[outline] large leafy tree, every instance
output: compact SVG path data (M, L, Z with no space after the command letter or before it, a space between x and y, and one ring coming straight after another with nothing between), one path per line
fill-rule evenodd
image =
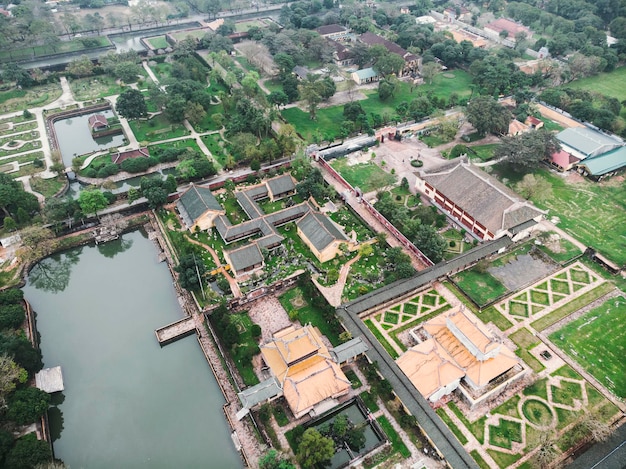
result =
M272 449L259 459L259 469L295 469L295 466L287 459L283 459L276 449Z
M507 132L511 117L510 112L490 96L479 96L468 103L466 110L466 116L469 122L472 124L479 134L484 135L488 133L503 134Z
M39 350L34 349L30 341L22 334L18 334L5 332L0 334L0 354L5 354L12 357L15 362L29 373L33 374L40 370L43 366L41 354Z
M23 187L19 182L15 181L9 176L0 172L0 208L5 216L11 216L15 218L19 209L23 209L27 214L31 214L35 212L40 208L36 197L32 194L24 191Z
M304 433L298 446L297 457L299 464L305 469L314 468L317 464L325 462L331 459L335 451L333 439L322 436L319 431L313 428L309 428Z
M30 468L42 464L48 463L52 461L52 456L49 443L44 440L38 440L33 432L27 435L18 439L12 449L6 457L5 464L6 467L23 468L27 467Z
M15 388L17 383L23 383L27 381L28 376L26 371L15 363L15 361L10 357L6 355L0 355L0 406L4 406L7 397ZM0 462L2 458L1 451L0 452Z
M194 290L200 287L200 282L204 273L205 273L206 269L201 257L193 254L188 254L181 257L179 265L174 268L179 274L178 280L181 286L182 287L188 290Z
M10 419L19 425L24 425L33 423L43 415L48 408L50 401L50 395L47 393L35 387L26 387L28 388L16 390L9 399L8 410L7 414Z
M139 91L135 89L126 89L118 98L116 104L116 110L119 115L128 119L133 119L145 116L147 115L147 108L143 94Z
M516 136L503 138L503 144L496 148L494 154L495 158L502 158L514 168L519 171L524 171L535 167L543 160L558 150L559 146L553 134L543 129L531 131Z
M86 216L91 214L96 215L98 211L104 209L108 204L107 199L101 191L97 190L85 190L80 193L78 201L82 211Z

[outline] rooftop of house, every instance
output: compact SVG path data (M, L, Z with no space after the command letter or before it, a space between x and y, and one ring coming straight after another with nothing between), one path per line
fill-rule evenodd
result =
M93 114L95 115L91 115L88 119L88 125L92 128L104 126L107 126L108 124L107 118L102 114Z
M337 240L347 240L347 236L327 217L323 214L311 211L295 223L302 233L318 251L322 251L332 243Z
M242 247L229 251L225 251L224 253L228 258L233 269L237 273L243 272L245 270L263 263L263 257L257 244L255 243L251 243Z
M499 33L503 31L507 31L510 37L514 39L517 34L522 32L528 34L532 31L527 27L514 21L504 18L498 18L492 22L488 23L485 27L490 29Z
M571 127L559 132L556 136L557 140L567 147L580 153L581 158L598 155L610 151L624 144L616 138L586 127Z
M224 212L224 209L213 195L210 189L192 184L181 196L177 205L184 221L190 226L194 224L202 215L209 211Z
M354 72L360 80L364 80L372 78L379 76L378 72L371 67L367 68L366 68L358 70Z
M600 176L620 169L626 166L626 145L594 157L587 158L581 161L580 165L586 167L588 172L593 176Z
M130 150L116 153L111 155L111 159L112 163L119 164L128 159L140 158L145 157L147 158L151 156L147 147L143 147L136 150Z
M572 164L580 161L580 159L563 150L559 150L551 155L551 161L555 164L562 168L568 168Z
M397 359L396 363L423 396L428 398L438 390L464 377L465 372L454 360L450 355L438 342L431 338L410 348L407 352Z
M293 70L293 71L297 76L298 78L302 79L306 79L309 74L311 74L311 71L307 68L303 66L295 66Z
M290 326L274 334L273 339L260 347L263 358L265 362L279 382L289 406L296 415L305 410L312 407L328 398L349 391L350 383L339 366L332 358L318 331L310 325L301 327Z
M507 230L539 216L543 213L529 202L523 200L516 194L494 178L478 168L462 161L451 166L431 173L420 172L420 177L435 188L495 235L501 230Z
M370 32L368 32L361 34L360 41L370 46L377 45L381 45L385 47L389 52L399 55L405 59L407 55L411 55L403 48L397 44L382 37Z
M523 123L516 119L512 119L509 125L508 131L508 135L511 136L517 135L521 133L523 133L529 130L529 126L524 123Z
M338 60L345 60L351 58L353 54L349 48L340 42L329 39L327 39L328 43L334 48Z
M295 191L295 184L293 179L290 174L285 174L271 179L266 182L268 190L272 195L275 198L289 193Z
M337 24L332 24L328 25L324 25L317 28L316 31L319 34L323 36L325 35L341 33L347 32L347 28L341 25Z

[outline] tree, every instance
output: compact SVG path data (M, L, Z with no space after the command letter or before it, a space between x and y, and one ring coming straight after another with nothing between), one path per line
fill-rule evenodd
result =
M429 62L422 65L421 73L424 78L428 84L432 84L433 79L441 70L441 66L436 62Z
M4 354L0 355L0 407L4 407L6 401L6 397L15 389L17 383L25 383L28 378L26 370L16 364L12 358ZM2 459L2 455L0 451L0 462Z
M437 232L433 226L421 224L417 228L416 233L413 239L415 244L429 259L435 263L437 263L443 259L444 253L447 246L446 240L441 236Z
M50 400L49 394L35 387L26 387L28 388L16 390L9 399L7 415L10 419L19 425L25 425L33 423L43 415L48 408Z
M559 146L553 134L543 129L526 132L516 136L504 138L501 146L497 147L494 153L494 158L502 158L516 170L523 171L536 167L540 162L558 150Z
M77 77L83 77L92 75L94 66L91 60L85 55L83 55L78 58L73 60L67 65L66 70L68 73Z
M4 218L4 229L9 232L14 231L17 227L17 225L15 221L12 217L8 216Z
M510 112L496 101L496 100L489 96L480 96L470 101L466 109L466 117L480 135L485 135L489 133L503 134L507 132L510 121Z
M47 255L54 251L57 245L57 241L54 236L51 230L38 225L34 225L23 229L20 232L21 240L25 250L22 254L25 259L31 260L39 258Z
M379 80L378 91L379 99L384 101L394 96L397 90L398 86L398 79L394 76L389 76L380 81Z
M206 111L200 104L192 102L188 102L185 112L185 117L192 125L196 125L202 121L206 115Z
M5 354L12 357L16 364L22 367L28 372L33 374L40 370L43 365L40 351L33 348L31 342L27 339L23 333L16 334L15 333L0 333L0 354Z
M0 306L0 329L16 329L24 322L25 316L24 308L18 304L10 305Z
M317 107L322 100L319 83L320 83L318 75L309 74L298 87L299 94L301 99L307 102L307 106L309 111L310 119L315 121L316 115Z
M325 462L331 459L335 451L333 439L322 436L320 432L314 428L310 428L305 431L299 444L297 452L297 459L301 466L305 469L313 468L319 463Z
M11 216L16 217L18 211L21 207L27 214L32 214L39 209L39 204L36 197L32 194L25 191L21 183L15 181L9 176L0 172L0 208L4 213L5 216Z
M288 96L282 91L278 90L279 91L274 91L269 94L267 98L268 102L278 108L281 106L288 104L289 100Z
M582 420L579 424L584 433L590 437L594 442L603 442L609 439L609 438L614 432L613 428L598 415L586 412Z
M38 440L33 432L18 439L12 449L7 456L5 462L5 466L11 468L31 468L43 463L51 462L52 456L49 443L44 440Z
M552 188L549 182L541 176L536 176L533 174L526 174L519 183L515 184L515 191L526 199L536 198L535 199L543 200L551 197L552 193Z
M115 76L125 83L132 83L137 82L138 76L141 72L141 68L136 63L129 61L125 61L117 64L115 67L113 72Z
M287 458L282 458L279 452L274 449L272 449L259 459L259 469L295 469L295 467Z
M344 105L343 114L344 118L351 121L355 122L360 115L365 115L365 112L359 102L349 102Z
M143 94L139 90L133 89L128 89L119 95L116 104L116 110L119 115L128 119L133 119L145 116L147 115L147 108Z
M92 214L97 217L97 211L104 209L108 204L107 200L103 193L99 190L85 190L80 193L79 197L78 202L82 211L86 215Z
M398 75L404 67L405 63L404 58L396 54L392 53L386 53L378 58L374 64L373 67L375 71L384 76L392 74Z
M181 286L182 287L188 290L194 290L200 287L200 282L206 270L205 264L202 262L202 258L200 256L196 256L192 254L188 254L181 257L180 260L179 265L175 267L175 271L179 273L178 281Z

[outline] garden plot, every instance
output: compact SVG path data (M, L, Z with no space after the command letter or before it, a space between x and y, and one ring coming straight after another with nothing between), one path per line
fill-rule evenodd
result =
M487 415L471 421L459 407L453 402L441 409L449 418L443 421L458 420L462 425L454 424L454 431L462 433L466 448L478 443L500 468L509 467L525 455L533 451L539 446L541 434L553 434L555 444L563 451L575 445L585 434L575 426L579 421L591 414L605 423L610 423L620 411L571 368L566 365L548 376L537 381L492 410Z
M619 296L608 300L550 335L550 340L569 355L614 394L621 398L626 398L626 376L624 364L624 357L626 353L626 298Z
M580 294L581 289L589 289L598 285L604 281L581 263L577 262L555 274L538 283L495 305L496 309L502 313L518 320L531 317L539 317L545 313L570 301Z

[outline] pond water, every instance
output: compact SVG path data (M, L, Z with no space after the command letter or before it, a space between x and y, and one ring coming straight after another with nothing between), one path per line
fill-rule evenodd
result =
M36 312L45 367L62 365L65 391L54 396L55 406L49 412L55 455L72 468L144 467L148 468L195 467L240 468L242 464L230 437L230 431L222 411L223 396L195 338L191 336L160 349L154 334L155 329L182 317L167 266L158 263L156 249L143 232L134 231L111 243L73 249L43 260L31 270L24 292Z
M146 50L146 47L142 44L140 39L143 37L149 37L161 35L173 31L184 29L199 27L201 23L194 22L189 23L177 24L139 31L131 31L124 33L109 35L109 38L116 48L117 52L125 52L130 50L141 51Z
M72 159L77 156L85 154L94 151L98 151L120 146L124 145L124 135L122 134L107 136L94 139L91 134L88 124L89 117L96 113L92 113L57 121L54 126L63 160L64 165L68 167L72 165ZM114 117L114 112L109 110L98 112L108 118Z
M356 402L354 402L339 410L335 411L315 422L312 426L318 430L322 427L334 421L335 418L341 415L345 415L356 427L364 426L365 445L358 453L345 449L336 452L330 461L330 465L325 467L332 469L337 469L345 466L359 455L363 455L369 452L382 443L383 439L373 428L367 417L359 407Z

